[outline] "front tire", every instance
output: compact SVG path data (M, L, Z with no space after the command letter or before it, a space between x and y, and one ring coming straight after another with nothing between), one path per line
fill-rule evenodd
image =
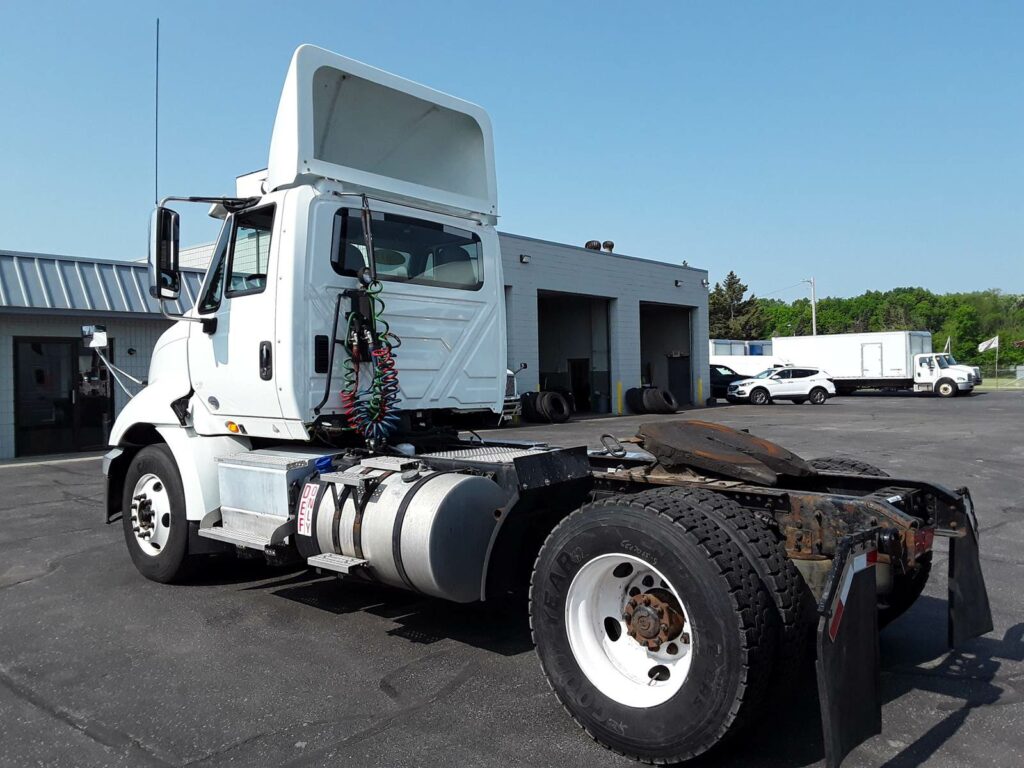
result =
M770 401L770 397L767 391L763 388L755 388L750 394L750 400L751 404L760 406L768 404Z
M123 531L131 559L136 567L146 578L163 583L179 580L186 574L188 563L188 523L186 515L184 490L180 475L170 450L165 444L146 446L132 460L125 478L122 506Z
M935 390L939 397L946 398L955 397L958 392L956 384L953 381L945 379L937 383Z
M684 496L638 499L615 497L587 505L563 520L549 536L537 557L530 590L531 627L543 671L551 687L571 716L599 743L630 757L654 763L677 762L700 755L734 734L755 716L766 691L778 629L771 624L772 600L743 551L717 523L700 512L698 500Z

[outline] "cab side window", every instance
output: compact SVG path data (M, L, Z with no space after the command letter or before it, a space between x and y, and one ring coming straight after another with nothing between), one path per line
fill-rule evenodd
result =
M275 206L271 205L238 213L235 217L228 258L228 266L225 294L228 298L259 293L266 289Z

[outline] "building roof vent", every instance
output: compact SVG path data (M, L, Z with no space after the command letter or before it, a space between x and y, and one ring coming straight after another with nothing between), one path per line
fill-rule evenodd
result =
M598 240L590 240L585 243L584 248L592 250L601 250L601 242Z

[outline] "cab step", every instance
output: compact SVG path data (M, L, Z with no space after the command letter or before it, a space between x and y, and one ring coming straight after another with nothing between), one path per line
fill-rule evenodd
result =
M198 536L252 549L263 550L273 542L265 535L217 526L206 528L199 528Z
M368 561L364 559L331 553L324 553L307 558L307 566L321 570L325 570L343 574L349 574L354 570L368 565Z

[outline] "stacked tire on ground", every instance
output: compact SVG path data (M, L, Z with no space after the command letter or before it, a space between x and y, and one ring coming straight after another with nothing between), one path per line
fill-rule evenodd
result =
M669 414L677 412L679 408L679 404L671 392L655 387L645 387L643 388L632 388L626 391L625 400L627 407L632 413L639 414L649 413L664 414Z
M539 392L528 392L521 395L522 416L526 421L539 422L562 423L566 422L573 411L567 398L559 392L549 391L541 391Z
M813 599L771 525L724 496L705 490L670 487L603 499L587 505L565 518L550 534L537 557L531 585L531 626L545 676L568 711L597 741L618 752L651 763L673 763L693 758L717 745L726 744L749 723L764 718L769 692L789 686L809 654L816 620Z

